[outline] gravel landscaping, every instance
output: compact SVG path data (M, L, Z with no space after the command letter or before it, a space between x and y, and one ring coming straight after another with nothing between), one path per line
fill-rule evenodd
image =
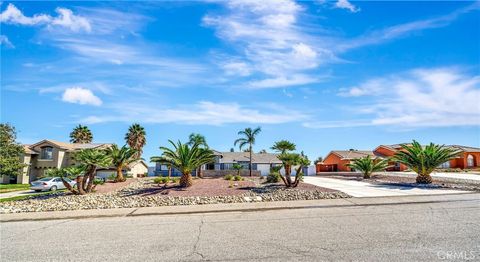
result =
M280 184L264 184L258 179L247 179L243 181L228 181L221 179L197 179L191 188L183 189L173 186L160 186L153 183L151 178L135 180L115 191L107 193L99 193L80 196L67 193L57 193L44 196L34 197L30 199L0 203L0 213L12 213L92 209L146 207L184 205L193 205L227 203L264 202L324 199L345 198L351 197L342 192L302 183L296 189L286 189Z

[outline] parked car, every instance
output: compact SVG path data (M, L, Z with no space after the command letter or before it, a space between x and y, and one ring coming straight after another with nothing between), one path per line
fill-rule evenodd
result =
M59 189L64 189L65 187L60 177L47 177L31 182L31 187L29 188L37 192L50 190L51 191L55 191ZM70 179L66 178L64 178L73 188L76 184L76 182Z

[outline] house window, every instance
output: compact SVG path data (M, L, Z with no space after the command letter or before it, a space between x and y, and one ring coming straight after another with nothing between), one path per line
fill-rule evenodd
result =
M442 163L440 167L443 168L450 168L450 161L446 161L448 162L444 162L443 165Z
M41 159L48 160L52 160L53 158L53 148L51 147L45 147L41 148Z
M467 167L474 167L474 157L472 155L468 155L467 158Z

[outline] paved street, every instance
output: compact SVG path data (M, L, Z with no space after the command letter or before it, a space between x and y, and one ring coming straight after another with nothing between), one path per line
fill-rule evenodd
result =
M190 261L209 260L224 261L228 260L245 261L337 261L341 260L372 261L453 261L447 256L478 261L480 257L480 198L475 195L458 195L440 203L390 204L344 207L292 209L256 212L243 212L177 215L100 218L21 222L5 222L1 224L2 261Z
M346 193L354 197L368 197L391 196L423 195L440 194L458 194L466 191L454 190L440 189L407 187L403 186L383 185L378 185L365 182L350 180L345 180L315 176L304 177L304 182L319 186L338 190Z

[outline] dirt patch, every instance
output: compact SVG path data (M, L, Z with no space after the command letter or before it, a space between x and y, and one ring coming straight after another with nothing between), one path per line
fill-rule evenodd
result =
M138 180L134 178L130 178L123 182L116 182L118 183L111 182L107 182L102 185L97 185L95 189L95 193L97 194L102 193L108 193L116 191L121 189L127 186L136 181Z

